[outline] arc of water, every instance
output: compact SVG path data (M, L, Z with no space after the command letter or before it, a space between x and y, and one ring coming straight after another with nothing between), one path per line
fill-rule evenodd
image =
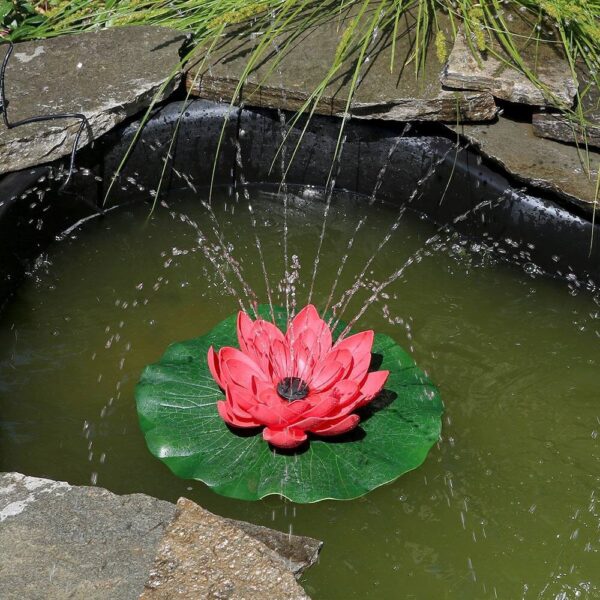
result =
M335 292L339 283L340 278L347 261L355 240L356 236L368 218L364 217L360 218L350 239L347 245L345 253L341 260L325 307L323 312L326 314L332 301Z
M236 164L239 169L238 173L243 195L248 207L251 222L254 233L256 247L258 252L266 290L271 316L272 323L275 323L275 315L272 297L272 293L261 243L257 228L256 221L248 189L248 185L243 173L243 165L241 147L239 136L239 119L238 121L238 136L235 141L236 153Z
M345 337L359 319L363 316L366 311L378 298L380 293L386 288L397 280L406 270L411 265L422 260L423 254L431 244L440 239L440 233L449 226L443 225L437 229L435 234L426 240L422 247L414 253L406 260L404 264L380 284L376 286L372 294L363 305L356 315L354 316L340 335L339 339ZM504 200L512 190L505 190L495 201L485 200L456 217L452 220L452 224L454 225L466 219L468 215L484 207Z
M191 227L196 231L197 239L197 246L213 266L214 270L221 278L225 288L237 301L242 311L247 312L247 311L242 298L235 288L228 279L222 269L219 265L214 255L206 245L207 238L198 225L186 215L172 211L171 210L169 213L173 219L177 218ZM163 200L162 204L166 206Z
M335 178L332 178L335 163L337 158L337 167L336 178L339 173L341 162L341 156L345 142L347 137L344 133L346 123L351 117L350 112L351 102L357 87L359 83L360 73L365 61L369 49L377 36L377 30L380 23L385 14L384 7L387 0L381 0L374 11L373 16L369 21L365 34L359 45L360 48L355 68L351 79L350 86L343 115L339 134L337 139L334 157L328 176L327 183L332 179L331 194L335 186ZM328 198L326 210L324 216L323 225L314 266L309 297L309 302L311 300L320 259L320 254L325 231L328 213L331 199L331 195ZM364 12L370 4L369 0L364 0L356 22L360 21Z
M317 273L320 261L322 247L325 235L328 217L331 205L332 198L337 176L341 167L341 159L345 142L348 136L343 136L340 146L331 168L326 187L327 192L326 201L323 217L323 221L313 268L309 293L307 304L311 303ZM336 176L332 177L332 170L337 162Z
M223 257L229 265L241 285L247 300L255 316L257 316L256 307L258 303L256 294L244 278L238 262L234 259L224 238L221 229L220 223L216 216L210 203L199 196L199 200L201 204L207 211L212 224L211 229L218 241ZM199 231L199 226L186 215L179 213L183 220L189 225ZM195 190L189 178L184 176L175 169L172 170L178 177L184 181ZM166 207L167 205L163 202Z
M289 270L288 241L288 199L285 164L286 162L286 122L285 115L281 109L277 109L282 133L280 166L281 168L281 181L279 187L279 192L283 194L284 212L283 237L284 278L285 304L286 308L287 322L289 323L293 315L290 314L289 287L289 279L290 275Z
M411 127L410 123L406 123L400 135L396 140L388 152L385 161L378 174L373 190L369 199L369 206L372 206L376 200L377 194L382 184L392 157L397 149L405 134L409 131ZM354 243L355 237L366 221L368 217L364 216L359 220L353 234L348 243L345 255L343 256L331 289L324 312L326 313L332 301L343 270L345 266Z
M335 328L350 302L353 297L360 288L363 278L370 266L383 248L391 238L393 234L398 227L408 205L412 203L423 186L433 175L436 171L437 167L444 162L451 152L456 149L456 145L453 145L436 161L432 164L425 176L420 179L408 200L400 209L397 217L384 237L372 255L368 259L360 273L356 278L354 284L347 290L342 295L339 301L333 306L333 310L337 317L333 326Z

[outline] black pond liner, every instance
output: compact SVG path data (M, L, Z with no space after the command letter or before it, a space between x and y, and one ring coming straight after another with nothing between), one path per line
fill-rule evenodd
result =
M342 157L334 171L336 187L370 196L376 191L378 199L397 204L417 190L409 206L441 225L447 224L470 237L496 246L501 257L590 288L600 280L600 228L556 199L524 187L464 145L456 149L456 139L441 126L412 124L408 129L402 124L354 119L347 122ZM280 184L282 166L278 158L270 173L271 164L282 139L286 114L266 109L232 109L227 105L197 100L186 103L174 101L154 111L104 206L109 207L118 202L150 201L150 191L157 187L164 160L180 115L183 111L162 188L165 195L179 189L189 191L189 181L200 191L209 185L218 144L225 117L229 115L216 165L215 185L232 185L264 183ZM58 234L101 209L111 180L137 131L138 120L111 131L77 155L77 171L68 187L59 191L61 163L11 173L0 180L0 304L7 298L34 260ZM324 186L331 168L341 120L314 116L309 124L286 179L287 183L305 186ZM288 159L302 131L302 122L291 131L285 146ZM593 228L595 244L590 249Z

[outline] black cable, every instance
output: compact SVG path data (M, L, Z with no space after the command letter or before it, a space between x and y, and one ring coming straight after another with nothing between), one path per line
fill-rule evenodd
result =
M86 116L80 113L73 113L55 114L43 116L37 116L20 120L11 123L8 118L7 108L8 104L6 100L5 89L5 73L9 59L14 49L14 45L12 41L8 42L9 48L5 55L0 68L0 113L3 117L3 121L7 129L11 129L22 125L45 121L67 119L77 119L81 121L80 125L75 138L70 156L70 162L68 174L66 179L61 186L62 190L69 182L73 173L76 153L82 133L85 128L90 144L93 144L93 134L92 129Z

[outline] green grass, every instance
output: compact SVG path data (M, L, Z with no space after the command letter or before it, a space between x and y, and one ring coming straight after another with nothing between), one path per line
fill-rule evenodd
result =
M273 39L286 32L285 44L292 44L302 33L322 20L334 18L352 9L355 18L347 19L339 31L339 42L329 70L291 123L295 124L303 114L311 115L328 85L351 56L355 57L347 106L358 84L362 64L376 29L392 28L395 34L400 34L408 12L414 20L415 45L411 56L401 58L418 74L424 66L428 47L433 43L439 60L444 61L452 45L452 38L462 28L474 53L487 52L523 73L548 95L534 68L524 60L520 49L526 44L535 46L544 40L561 47L573 73L582 68L591 73L591 82L583 94L600 85L600 0L431 0L67 0L49 0L26 2L18 0L0 0L0 34L14 41L38 39L102 28L150 24L168 26L192 33L192 45L182 62L203 60L208 50L229 26L243 23L244 32L261 31L259 40L240 78L240 83L271 48ZM563 107L575 126L585 131L586 119L578 101L574 108ZM516 15L527 29L516 34L510 27ZM449 26L450 36L440 23L443 19ZM393 49L392 62L399 59ZM583 154L587 155L587 145L583 143ZM277 68L274 60L271 71ZM342 125L338 145L342 137Z
M167 26L191 32L196 50L186 57L192 60L229 26L243 22L248 29L262 32L262 39L254 56L250 58L247 72L258 61L274 37L285 31L299 34L325 18L331 18L353 7L357 18L339 32L339 46L326 81L333 77L350 51L364 55L374 28L392 27L396 33L403 27L403 15L410 12L416 20L414 53L407 59L418 73L423 68L426 57L425 50L432 42L441 61L446 58L452 42L439 24L440 16L450 23L451 37L461 28L466 32L468 41L474 51L488 52L522 72L546 93L533 68L523 59L520 49L524 43L535 45L544 39L563 48L564 54L574 74L583 65L591 75L591 86L600 86L600 0L439 0L68 0L34 0L30 3L19 0L0 0L0 29L13 41L39 39L100 28L150 24ZM516 34L510 27L515 14L530 32ZM581 125L585 125L585 116L577 105L570 115ZM323 91L323 85L314 94L314 101Z
M302 0L49 0L26 2L15 0L0 0L0 26L8 30L10 38L16 41L44 38L102 27L148 24L162 25L190 31L198 43L219 33L223 26L244 21L252 28L264 30L266 24L277 22L271 33L277 33L285 25L301 29L318 14L331 15L353 5L362 5L365 0L310 1ZM573 66L580 60L595 74L596 85L600 80L600 0L465 0L383 0L378 18L383 23L391 23L397 31L403 14L409 10L417 15L415 66L421 68L425 57L424 46L434 37L440 59L447 54L449 42L438 26L438 15L444 13L450 17L454 33L461 26L465 29L472 44L482 50L489 47L493 37L502 45L516 69L527 70L521 59L517 41L510 32L509 10L518 12L531 22L531 36L536 39L542 31L550 32L564 48L566 57ZM347 32L340 31L341 46L351 41ZM286 18L299 9L304 13L291 20Z

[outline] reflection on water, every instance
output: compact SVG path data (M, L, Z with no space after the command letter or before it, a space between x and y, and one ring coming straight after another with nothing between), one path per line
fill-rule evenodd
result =
M445 233L422 249L437 229L407 212L385 247L367 268L343 317L350 320L382 283L420 249L419 255L365 312L358 325L392 335L411 352L440 388L446 407L442 439L421 468L357 501L297 506L273 497L254 504L218 497L200 483L179 480L147 452L136 420L133 389L143 365L157 360L170 342L200 335L248 300L235 268L260 300L266 300L265 271L276 303L290 301L306 302L322 225L323 206L313 192L288 198L288 275L285 281L282 202L272 194L252 192L255 229L247 209L224 197L212 203L227 248L224 252L202 205L195 199L172 200L146 223L147 206L119 209L70 233L43 257L0 320L0 469L67 480L74 484L96 483L119 493L143 492L173 501L183 494L214 512L320 538L326 542L319 565L306 574L304 584L314 599L387 598L567 598L600 596L599 552L600 410L598 367L600 360L600 305L589 292L538 276L534 265L512 266L497 262L498 251L526 258L526 250L511 241L496 249ZM395 208L373 206L348 252L348 245L364 212L364 199L334 196L312 299L318 303L339 302L375 251L398 213ZM265 266L259 261L255 233L259 236ZM333 290L342 257L349 256Z

